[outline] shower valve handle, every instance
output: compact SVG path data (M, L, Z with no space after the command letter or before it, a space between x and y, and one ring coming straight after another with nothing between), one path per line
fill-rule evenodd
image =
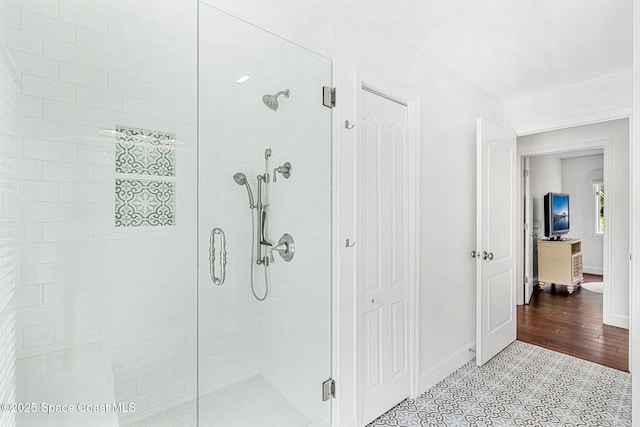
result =
M288 262L292 260L295 252L295 244L292 236L285 232L279 240L277 245L270 248L270 253L273 258L273 251L278 252L283 259Z
M290 162L285 162L283 165L273 169L273 182L277 182L277 173L281 173L284 178L289 178L291 174L291 172L292 166Z

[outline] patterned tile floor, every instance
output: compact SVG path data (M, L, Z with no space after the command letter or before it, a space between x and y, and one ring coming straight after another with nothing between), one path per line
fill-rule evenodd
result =
M562 426L631 426L631 378L630 374L525 343L516 341L484 366L479 368L471 361L416 399L405 400L373 422L368 426L387 426L408 427L419 426Z

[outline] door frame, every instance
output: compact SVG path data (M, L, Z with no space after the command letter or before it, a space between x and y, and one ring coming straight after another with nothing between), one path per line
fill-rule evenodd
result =
M578 143L555 145L525 149L518 148L517 157L520 168L517 179L518 199L516 214L518 223L522 224L524 215L522 207L523 193L523 159L527 157L601 148L604 152L603 169L603 182L606 187L611 180L611 172L613 167L611 139L587 141ZM604 122L627 118L629 122L629 146L631 151L632 138L631 110L625 108L611 112L606 112L573 120L549 122L533 126L529 126L515 130L517 137ZM610 276L611 266L612 245L610 234L605 233L603 237L603 276ZM522 233L518 233L516 245L517 249L517 277L522 279L524 271L524 242ZM603 295L603 322L610 325L617 326L612 320L611 294L606 291ZM610 218L611 203L606 203L605 208L605 227L608 223L607 218ZM520 283L517 302L523 301L524 295L523 287ZM632 288L631 271L629 271L629 298L631 302ZM631 323L632 312L630 309L628 327L631 338ZM629 350L629 360L631 361L631 344ZM629 197L633 197L631 185ZM629 172L632 173L632 164ZM629 226L631 227L631 214Z
M526 256L531 251L533 259L535 252L535 239L533 236L533 210L531 193L530 189L531 179L529 175L524 176L524 171L521 175L523 196L519 201L522 205L523 211L521 225L527 225L528 229L518 231L523 234L523 258L522 262L523 268L522 276L523 282L522 290L523 290L522 300L523 304L528 304L527 295L529 281L531 282L532 290L532 294L535 287L533 284L534 278L534 260L531 258L531 275L526 282L524 279L529 271L527 267ZM521 167L525 170L530 170L530 157L523 157ZM527 240L529 240L529 233L531 236L531 248L527 248ZM516 292L516 301L518 301L518 292ZM528 222L525 221L529 212ZM517 136L516 138L516 151L517 149ZM516 271L517 269L518 261L516 261Z
M355 67L355 85L354 90L356 127L352 130L356 133L356 146L354 150L355 177L358 178L358 151L362 138L360 123L362 112L361 92L364 86L389 98L400 101L407 105L408 138L407 142L409 162L408 178L409 210L408 215L409 253L409 313L408 320L409 326L408 341L409 357L410 397L414 398L420 394L419 385L419 325L420 319L419 315L420 243L420 170L418 166L420 161L420 97L416 92L393 81L380 76L359 67ZM362 376L360 372L361 361L363 356L361 347L362 325L360 317L361 308L359 293L358 265L356 261L355 276L355 293L354 304L355 322L354 347L355 405L356 425L362 418ZM354 213L354 219L357 243L358 239L359 221L357 203ZM355 201L359 198L357 184L354 191ZM357 246L355 246L357 260Z

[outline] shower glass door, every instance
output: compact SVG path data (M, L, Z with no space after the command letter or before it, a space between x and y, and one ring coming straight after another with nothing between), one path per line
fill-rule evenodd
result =
M322 105L322 86L331 86L331 61L202 3L199 18L199 142L198 165L199 234L198 307L198 407L200 426L330 426L331 404L322 400L322 383L331 376L331 111Z

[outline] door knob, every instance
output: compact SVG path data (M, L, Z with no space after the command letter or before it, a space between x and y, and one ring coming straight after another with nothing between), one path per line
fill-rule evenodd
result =
M492 260L494 256L493 253L485 251L483 251L482 254L482 259L485 260Z
M474 250L472 250L471 253L471 257L475 259L475 258L479 258L480 257L480 253L478 251Z

